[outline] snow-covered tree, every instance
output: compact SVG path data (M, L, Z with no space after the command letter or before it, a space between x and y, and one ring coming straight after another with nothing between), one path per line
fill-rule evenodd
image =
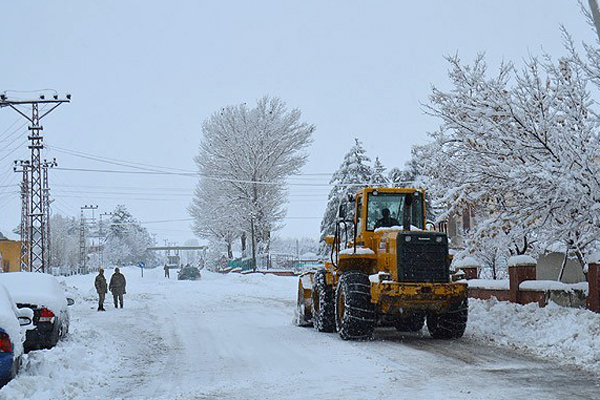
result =
M209 179L201 178L195 190L195 194L191 204L188 209L189 213L193 217L192 230L199 237L211 240L215 243L221 243L225 248L229 259L233 258L232 248L234 239L238 236L241 228L240 221L245 221L245 219L239 212L244 207L232 207L230 193L226 192L231 188L225 183Z
M215 113L203 123L203 138L200 144L199 153L195 158L201 176L207 178L200 181L199 186L211 179L222 183L221 193L228 198L226 204L233 210L228 214L238 216L232 223L238 232L247 232L251 239L253 255L258 247L268 251L270 238L273 231L279 228L286 211L285 206L287 196L285 178L300 171L307 158L306 150L312 140L313 125L300 121L301 113L298 109L288 110L284 102L277 98L262 97L253 108L249 108L244 104L226 107Z
M597 160L600 149L597 132L597 119L591 112L592 104L582 69L571 60L564 58L555 63L547 55L542 62L532 57L524 70L518 71L510 64L502 64L497 76L488 77L484 57L480 54L472 65L463 65L457 57L447 58L451 65L450 76L453 87L449 93L433 88L427 112L442 119L440 130L434 133L429 162L424 164L435 191L448 207L448 213L459 213L468 207L477 211L479 222L470 233L470 242L476 249L486 245L490 238L511 244L517 252L525 251L534 238L539 242L561 241L582 251L599 235L600 221L594 210L598 203L600 165Z
M386 169L380 161L378 156L376 157L372 168L373 174L370 179L371 186L376 187L388 187L389 183L389 179L386 177L385 173Z
M124 205L118 205L112 213L108 227L108 234L104 246L104 251L106 259L111 263L118 265L129 264L136 264L141 261L149 265L156 262L156 255L153 251L146 250L155 243L146 228L142 227L138 221L133 217Z
M317 254L319 246L318 240L315 238L309 238L305 237L301 238L288 238L274 237L273 239L271 248L274 252L290 254L302 258L302 254L310 253Z
M329 194L327 206L322 220L320 229L321 235L320 237L323 241L326 236L334 233L337 220L339 207L341 203L346 203L349 195L353 195L360 189L368 186L373 175L373 170L370 164L370 158L365 155L366 151L359 140L355 138L355 144L345 156L342 163L339 168L333 175L329 183L333 186ZM347 219L353 220L354 216L354 211L351 207L347 207Z
M390 170L388 174L388 179L392 187L403 188L401 187L421 188L426 189L428 185L427 177L423 173L423 163L429 159L429 155L430 145L414 145L411 150L411 158L405 164L404 169L395 167Z
M50 248L50 265L53 267L60 267L66 270L75 270L79 263L79 223L75 218L63 216L59 214L54 214L50 220L51 237Z

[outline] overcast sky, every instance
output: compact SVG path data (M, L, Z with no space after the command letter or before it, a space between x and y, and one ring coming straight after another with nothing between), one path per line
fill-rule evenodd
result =
M411 144L424 143L439 122L421 112L433 85L448 88L446 55L457 54L467 62L484 50L491 67L506 59L521 65L525 57L542 54L542 49L555 57L564 54L559 27L563 23L579 42L596 40L574 1L561 0L449 1L197 1L76 1L4 1L0 7L0 93L6 90L9 97L33 98L39 89L54 89L61 95L72 93L72 103L63 105L43 119L46 158L56 157L60 167L50 173L54 212L78 217L82 205L98 205L98 212L108 212L123 203L159 240L182 243L192 237L187 209L196 178L176 175L109 173L96 170L134 171L123 164L140 164L158 171L196 171L193 160L201 137L201 122L224 105L254 102L263 95L280 96L290 108L300 108L304 120L317 126L304 176L291 178L287 224L278 235L292 237L317 237L327 198L329 175L337 169L356 137L362 141L370 158L378 156L387 168L402 167L409 157ZM0 109L0 231L17 227L20 218L19 175L12 172L13 159L28 159L25 119L7 107Z

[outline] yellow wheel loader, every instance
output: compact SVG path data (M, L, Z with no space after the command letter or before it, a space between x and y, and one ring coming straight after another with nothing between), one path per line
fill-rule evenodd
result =
M449 266L451 261L448 250L448 239L445 233L426 230L426 211L425 192L418 189L396 188L369 188L359 191L352 199L355 209L353 221L345 220L345 205L340 205L339 216L334 235L325 239L331 251L323 269L304 273L299 277L296 319L298 325L313 325L316 330L322 332L337 332L343 340L362 340L370 338L377 325L388 326L393 324L399 331L420 331L426 322L432 338L449 339L461 337L465 331L468 315L467 284L452 281Z

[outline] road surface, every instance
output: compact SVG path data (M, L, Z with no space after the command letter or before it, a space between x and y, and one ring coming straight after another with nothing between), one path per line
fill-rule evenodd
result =
M92 277L77 277L68 281L79 294L79 300L73 311L73 336L56 349L67 354L69 346L81 346L83 340L94 349L90 356L97 362L98 355L107 357L107 368L102 369L102 360L97 365L98 375L80 389L66 377L51 385L50 393L60 393L62 398L83 399L368 399L558 399L599 399L599 377L555 362L537 359L520 351L483 342L467 332L465 338L453 341L432 340L425 330L416 334L401 334L390 328L376 330L374 340L365 342L342 341L336 334L320 333L293 325L296 285L295 278L255 275L221 275L204 272L202 280L193 282L164 278L161 270L147 270L143 279L134 269L127 269L128 289L124 309L114 309L110 301L104 314L95 311L95 297L91 285ZM72 361L62 360L68 368Z

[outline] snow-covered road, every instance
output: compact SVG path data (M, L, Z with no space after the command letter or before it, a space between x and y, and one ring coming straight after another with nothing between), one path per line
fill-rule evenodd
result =
M524 395L534 399L597 399L600 389L597 376L548 361L542 361L517 350L486 343L480 338L468 334L459 341L434 341L425 333L401 335L392 329L378 329L372 342L344 342L335 334L316 333L312 328L299 328L292 324L296 290L296 278L256 275L221 275L204 272L202 280L195 282L168 280L162 277L162 270L147 270L143 279L138 269L125 268L128 285L124 309L114 309L109 301L106 313L95 312L96 297L92 287L93 275L68 277L65 281L75 294L77 303L72 310L72 332L70 338L52 350L29 353L24 373L0 391L0 399L262 399L513 399Z

